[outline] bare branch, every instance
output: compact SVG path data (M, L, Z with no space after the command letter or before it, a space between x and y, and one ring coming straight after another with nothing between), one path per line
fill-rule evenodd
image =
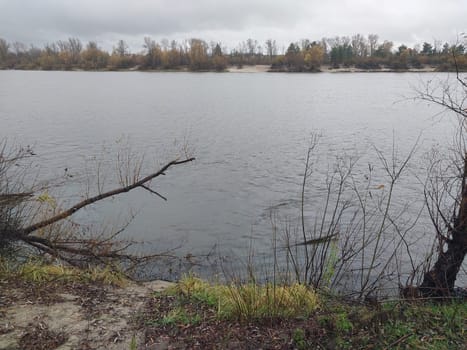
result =
M153 179L161 175L172 166L187 163L195 160L195 158L190 158L179 161L175 160L168 163L158 171L145 177L140 180L135 182L130 185L112 190L87 199L80 202L68 209L50 218L27 227L20 231L20 236L24 237L37 230L62 220L72 215L81 209L94 203L109 197L128 192L136 188L141 187Z
M156 195L162 199L166 201L167 201L167 198L163 196L157 192L148 187L144 185L141 185L141 187L145 189L151 193L155 194Z

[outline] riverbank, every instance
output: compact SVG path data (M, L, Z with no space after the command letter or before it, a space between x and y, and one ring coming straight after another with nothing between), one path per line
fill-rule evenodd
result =
M204 73L208 72L223 73L227 72L230 73L297 73L296 71L292 72L284 68L275 69L268 65L245 65L241 66L229 66L223 70L191 70L187 67L183 67L178 69L147 69L136 66L128 68L118 69L107 68L105 69L94 69L90 70L82 69L55 69L49 70L29 68L25 69L3 69L3 70L36 71L65 71L88 72L164 72L183 72ZM298 72L301 73L313 73L313 74L326 72L331 73L369 73L373 72L378 73L410 73L451 72L454 70L439 69L441 67L429 66L427 65L420 68L393 69L385 67L370 69L364 69L353 66L335 68L329 65L322 65L320 68L310 72ZM459 70L460 72L464 72L464 70Z
M363 69L352 66L348 67L344 67L334 68L329 65L322 65L318 70L310 72L299 72L302 73L369 73L373 72L378 73L404 73L402 72L419 73L440 72L442 71L437 70L437 67L429 66L424 66L420 68L394 69L384 67L372 69ZM244 66L240 68L235 67L231 67L227 68L227 71L233 73L263 73L267 72L278 73L292 73L285 69L273 69L272 67L265 65L254 65L250 66Z
M235 66L231 66L226 69L227 72L232 73L264 73L269 71L271 66L267 65L246 65L239 67Z
M9 350L66 349L160 349L242 349L251 348L274 349L391 349L395 348L466 349L467 302L436 303L417 301L397 301L380 303L356 304L297 287L278 287L269 289L255 285L212 285L190 276L175 284L162 281L142 283L128 282L109 284L102 280L93 282L59 277L55 274L53 279L34 281L21 278L2 278L0 282L0 348Z
M385 73L404 73L402 72L418 73L443 72L438 70L437 71L437 67L429 66L428 65L420 68L416 68L398 69L398 70L385 67L374 69L363 69L352 66L350 67L344 67L334 68L331 66L321 66L321 72L340 73L364 73L368 72Z

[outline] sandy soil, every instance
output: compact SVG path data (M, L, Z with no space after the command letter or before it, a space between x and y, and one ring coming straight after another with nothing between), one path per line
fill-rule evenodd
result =
M141 314L150 294L167 288L171 283L163 281L154 281L141 284L131 283L122 288L108 286L84 285L65 286L59 285L55 287L48 285L41 290L35 286L21 285L12 286L0 284L0 349L8 350L51 349L65 350L78 349L82 350L97 349L107 349L111 350L139 348L144 340L144 335L141 330L137 329L135 320Z
M231 66L227 68L228 73L229 72L236 73L262 73L266 72L270 69L270 65L245 65L241 68L239 68L235 66Z
M392 72L395 71L388 68L375 69L371 70L360 69L353 67L332 69L330 65L324 65L319 69L323 72L336 73L350 73L373 72ZM271 69L269 65L245 65L241 68L234 66L227 67L227 71L233 73L262 73L267 72ZM420 73L427 72L435 72L435 68L428 66L419 69L411 68L402 72L416 72Z
M343 68L334 68L334 69L329 66L324 65L320 68L322 72L339 73L343 73L350 72L348 73L369 72L393 72L395 71L388 68L375 69L369 70L361 69L353 67ZM403 72L421 72L419 73L428 72L434 72L437 70L434 68L429 66L425 66L425 67L417 69L413 68L410 68L406 70L401 71Z

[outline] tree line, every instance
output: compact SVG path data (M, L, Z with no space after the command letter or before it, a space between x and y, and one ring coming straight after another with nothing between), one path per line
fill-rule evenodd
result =
M140 52L136 53L131 52L127 43L123 40L119 40L110 52L100 48L95 40L84 44L79 38L71 38L46 44L41 48L33 45L29 46L19 42L10 42L0 37L0 69L55 70L123 70L127 69L160 70L222 71L231 66L240 67L244 65L268 65L272 71L302 72L311 71L320 71L323 65L332 69L353 67L366 70L377 70L382 69L399 70L418 69L428 66L440 71L467 70L467 51L464 45L437 41L430 43L426 42L409 47L403 44L396 47L392 41L380 41L378 35L374 34L365 35L358 34L351 36L340 36L313 41L307 39L290 43L287 49L279 47L275 40L269 39L262 44L255 39L248 39L229 50L219 42L209 42L199 39L191 39L180 42L165 40L158 42L149 37L144 38Z

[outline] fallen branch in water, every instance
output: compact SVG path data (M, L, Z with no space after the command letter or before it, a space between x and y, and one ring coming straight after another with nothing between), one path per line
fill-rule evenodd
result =
M59 224L81 209L110 197L129 192L137 188L141 188L167 201L167 199L149 187L151 180L165 174L168 169L174 166L192 162L196 158L188 158L181 160L174 160L167 163L157 171L140 179L136 175L129 184L85 199L60 212L45 219L22 228L21 226L1 231L1 239L12 242L21 242L53 257L67 262L72 265L79 266L91 264L107 264L112 262L123 263L127 266L146 262L155 257L174 257L169 252L153 255L138 256L127 253L127 249L133 242L117 240L116 237L124 228L114 233L92 237L85 237L62 230L51 234L44 234L44 228L52 228L54 224ZM0 205L4 206L3 200L8 201L11 208L16 205L18 201L24 200L32 195L31 193L9 194L1 194Z

